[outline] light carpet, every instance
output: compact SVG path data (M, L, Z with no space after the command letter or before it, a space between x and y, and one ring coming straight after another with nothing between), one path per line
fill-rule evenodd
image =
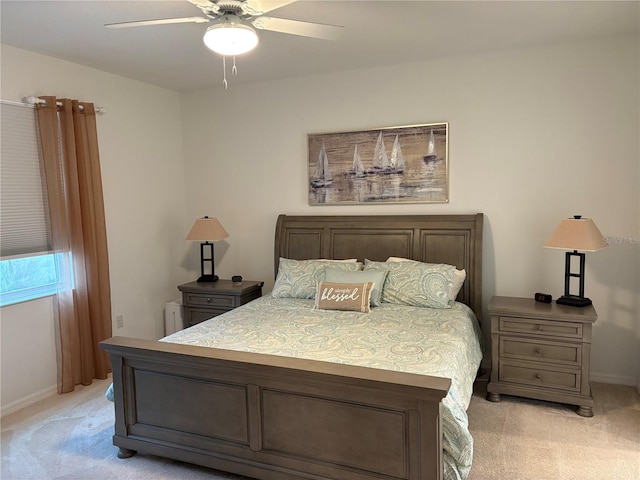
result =
M572 406L505 396L500 404L485 401L486 383L478 382L469 409L470 429L474 439L474 462L469 480L507 479L512 480L579 480L640 479L640 396L635 388L598 383L591 384L595 401L594 418L584 418L575 414ZM1 466L0 477L4 480L59 479L132 480L143 479L162 480L189 479L196 480L237 479L241 477L150 455L138 454L128 459L118 459L111 438L113 434L113 405L103 395L111 380L101 380L63 396L56 396L2 418Z

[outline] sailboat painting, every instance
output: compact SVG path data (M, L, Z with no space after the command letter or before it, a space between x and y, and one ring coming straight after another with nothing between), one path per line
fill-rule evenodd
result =
M389 173L399 173L404 171L405 166L405 162L401 147L399 141L399 137L400 136L396 135L392 149L390 159Z
M333 181L331 175L329 171L329 167L328 158L326 152L325 145L323 144L319 153L317 162L316 167L316 175L314 179L312 179L310 183L312 188L320 188L327 187L331 185Z
M344 132L308 134L308 195L309 205L327 205L389 203L445 203L449 201L448 154L448 122Z
M348 173L357 177L362 177L366 175L365 170L360 156L358 150L358 144L356 143L354 150L352 168Z
M368 173L380 173L384 170L388 168L390 164L388 156L386 152L382 131L381 131L377 139L372 160L372 168Z
M437 160L437 156L435 148L435 138L432 129L430 132L426 155L422 159L427 163L432 163Z

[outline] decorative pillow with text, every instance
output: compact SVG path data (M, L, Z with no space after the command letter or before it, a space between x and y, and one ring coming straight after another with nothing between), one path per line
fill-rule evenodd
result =
M326 310L334 310L355 311L365 313L370 313L370 308L371 295L374 285L372 282L358 283L344 283L318 282L315 301L315 308Z

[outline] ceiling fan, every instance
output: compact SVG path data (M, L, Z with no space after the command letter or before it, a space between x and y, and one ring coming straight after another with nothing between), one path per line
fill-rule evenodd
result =
M203 39L206 46L215 52L223 55L224 77L224 85L227 89L225 56L234 56L233 74L237 73L235 62L235 56L243 54L255 48L258 42L258 37L253 27L259 30L264 30L315 38L332 40L337 38L342 30L340 26L324 24L265 16L264 14L294 2L297 0L187 0L192 4L198 7L205 16L134 21L106 24L107 28L120 28L185 23L214 23L206 29Z

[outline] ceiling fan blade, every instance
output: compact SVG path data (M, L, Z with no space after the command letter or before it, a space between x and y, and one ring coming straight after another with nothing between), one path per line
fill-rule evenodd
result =
M192 4L200 8L203 12L208 13L212 13L217 14L220 9L218 5L214 3L209 0L187 0Z
M261 14L277 9L289 4L293 3L298 0L248 0L245 5L249 8ZM206 0L196 0L201 2Z
M342 26L323 24L301 21L270 17L261 16L252 21L252 25L258 29L273 31L284 33L330 40L334 40L338 38L342 31Z
M209 22L209 19L205 17L185 17L183 18L177 18L163 19L149 20L135 21L107 24L103 25L108 28L126 28L131 27L146 26L168 24L193 23L205 23Z

